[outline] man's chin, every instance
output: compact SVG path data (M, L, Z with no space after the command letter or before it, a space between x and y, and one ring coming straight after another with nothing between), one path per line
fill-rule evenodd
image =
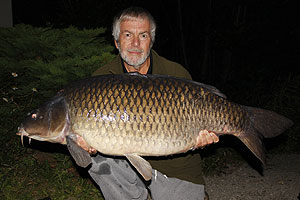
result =
M133 67L137 70L139 70L139 69L143 63L139 64L140 63L127 62L125 59L126 64L127 64Z
M142 64L146 61L146 59L142 59L136 60L135 61L127 59L127 57L124 58L126 59L122 58L126 63L127 64L134 67L135 69L139 69Z

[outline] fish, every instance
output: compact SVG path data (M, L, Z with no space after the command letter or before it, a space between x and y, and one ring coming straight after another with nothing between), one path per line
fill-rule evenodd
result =
M214 132L217 136L226 135L232 135L240 139L261 162L265 165L265 150L263 142L263 138L270 138L278 136L294 124L291 120L281 115L269 110L241 105L228 100L226 96L215 87L190 80L164 75L143 75L137 73L117 74L102 75L88 78L72 83L61 90L51 99L30 113L20 125L17 135L21 136L22 144L24 136L37 140L63 144L67 145L70 152L77 164L84 167L90 164L90 154L97 152L107 155L120 156L125 156L129 161L146 180L151 180L152 166L142 157L147 156L164 156L188 152L200 148L201 131Z

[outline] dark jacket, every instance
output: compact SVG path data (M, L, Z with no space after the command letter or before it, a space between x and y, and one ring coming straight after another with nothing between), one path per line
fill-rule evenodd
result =
M153 50L151 50L153 63L152 64L152 74L168 75L182 78L191 79L192 79L190 75L186 69L181 65L175 62L170 61L165 58L160 56ZM92 74L93 76L105 74L124 74L123 69L122 67L120 55L118 55L114 60L101 67L98 69Z

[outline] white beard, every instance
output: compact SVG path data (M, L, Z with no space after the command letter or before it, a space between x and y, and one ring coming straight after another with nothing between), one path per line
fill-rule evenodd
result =
M150 48L149 51L145 53L143 50L135 49L129 49L129 51L133 51L142 53L141 57L131 56L130 58L127 53L128 50L127 49L125 53L124 53L121 48L119 48L119 52L121 56L121 57L128 65L132 66L136 69L139 69L140 67L146 60L149 57L150 53Z

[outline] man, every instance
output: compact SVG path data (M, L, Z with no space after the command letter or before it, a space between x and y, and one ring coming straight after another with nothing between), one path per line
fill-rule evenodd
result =
M108 199L147 199L149 189L152 199L161 199L165 200L170 199L204 199L204 182L201 170L201 159L199 153L195 152L194 153L190 153L179 156L173 156L151 160L146 158L150 163L154 169L151 183L146 187L144 182L134 170L130 166L126 160L107 157L99 155L92 157L92 166L89 172L91 176L100 187L105 198ZM155 51L151 49L155 40L155 35L156 25L154 19L146 10L136 7L132 7L125 10L115 17L113 24L113 33L115 46L119 51L119 55L111 62L95 71L93 75L108 74L119 74L131 72L137 72L143 74L162 74L191 79L190 74L180 65L176 63L159 56ZM202 139L202 146L204 146L219 141L218 137L214 134L204 130L205 131L201 131Z

